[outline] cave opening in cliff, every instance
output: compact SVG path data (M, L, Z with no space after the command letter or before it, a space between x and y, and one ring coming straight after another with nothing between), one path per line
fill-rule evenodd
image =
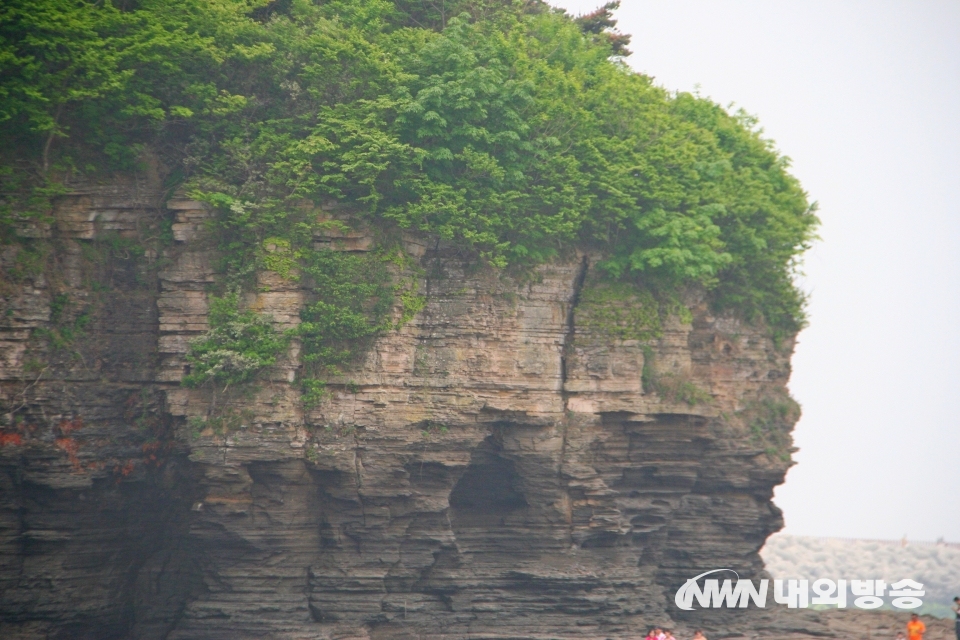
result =
M472 453L470 463L463 475L454 487L450 495L450 504L455 520L462 521L468 519L499 520L502 525L506 516L529 506L521 488L521 477L514 462L503 455L502 446L492 434L482 442Z

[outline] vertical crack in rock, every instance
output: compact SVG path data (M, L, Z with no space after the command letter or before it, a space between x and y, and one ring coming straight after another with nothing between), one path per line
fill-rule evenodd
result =
M573 284L573 289L565 321L565 332L561 354L561 393L563 397L565 413L567 409L567 393L564 387L567 381L567 365L569 356L572 349L576 330L575 325L575 311L580 299L589 266L588 256L584 254Z
M361 512L361 516L364 526L366 526L366 512L362 492L361 494L362 484L362 461L360 455L360 443L358 434L354 430L354 463L356 490L357 497Z
M575 317L576 308L579 302L589 266L588 256L584 254L573 282L573 289L565 320L563 343L561 353L560 381L561 385L560 389L563 413L559 425L561 429L561 445L559 457L557 464L557 479L559 487L564 487L563 475L567 454L569 418L569 394L567 390L568 368L568 361L572 355L576 330ZM568 534L572 542L574 530L572 516L568 522ZM570 497L568 491L565 499L569 504Z

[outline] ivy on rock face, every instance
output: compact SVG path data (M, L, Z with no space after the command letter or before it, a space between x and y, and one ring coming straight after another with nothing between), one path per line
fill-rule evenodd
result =
M190 387L199 387L209 384L221 385L225 388L254 380L264 369L274 365L289 343L289 338L275 330L270 319L251 310L240 311L239 306L239 294L233 293L220 298L212 297L209 314L210 330L191 341L186 357L190 365L190 371L183 379L183 385Z
M43 189L68 173L136 166L139 149L152 149L193 194L216 206L216 233L228 280L249 285L253 273L282 259L263 248L281 243L302 271L327 261L312 248L319 224L315 206L335 201L368 225L391 233L402 228L455 243L496 267L542 263L578 245L604 256L599 266L612 280L642 280L664 291L692 285L710 289L717 304L766 321L776 332L789 333L803 326L803 297L791 282L795 261L811 240L818 219L786 163L745 114L731 114L698 95L668 93L621 63L609 13L581 23L537 1L501 0L446 2L443 9L408 0L156 0L89 2L85 0L13 0L0 9L0 134L17 141L18 157L4 160L5 183L20 188L32 170ZM316 353L333 348L330 335L353 340L381 325L379 307L322 301L330 306L320 323L307 309L303 320L317 327ZM352 268L345 262L320 275L342 284Z
M304 391L304 402L308 407L316 404L322 399L325 388L324 378L342 374L344 366L354 359L365 340L389 328L388 315L393 303L393 288L386 262L380 254L355 254L325 249L307 253L304 260L304 274L310 278L315 297L301 312L302 322L295 331L302 341L304 372L301 381Z

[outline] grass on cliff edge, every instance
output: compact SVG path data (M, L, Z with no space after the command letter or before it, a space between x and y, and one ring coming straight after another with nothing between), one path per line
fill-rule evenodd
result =
M711 289L717 305L763 321L781 335L803 326L803 297L791 281L797 258L810 243L817 220L805 193L753 119L688 93L670 94L622 63L626 38L613 32L608 10L580 22L536 0L449 0L443 12L416 0L11 0L0 6L0 136L9 141L0 166L4 194L0 231L8 241L24 217L47 215L50 200L78 180L136 168L146 152L158 154L172 179L217 208L217 233L227 279L249 286L253 273L267 265L266 239L280 239L305 257L318 223L312 205L337 201L379 229L407 229L457 243L494 267L544 262L577 245L605 255L599 266L613 279L637 277L667 289L695 285Z

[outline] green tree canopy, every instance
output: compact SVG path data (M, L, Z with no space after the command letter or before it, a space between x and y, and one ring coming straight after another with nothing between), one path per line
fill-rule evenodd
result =
M791 281L796 258L809 245L817 220L803 190L752 119L691 94L670 94L619 61L626 41L612 31L611 3L578 20L535 0L465 0L434 3L405 0L7 0L0 9L0 134L14 143L3 164L8 193L29 182L46 187L68 173L124 169L135 165L144 148L151 148L192 191L218 207L226 267L238 272L262 259L265 238L287 238L295 250L308 244L314 223L302 203L338 200L375 225L404 228L456 242L496 267L541 262L579 245L604 255L601 267L613 278L640 278L656 287L702 286L714 291L716 301L789 332L801 327L803 299Z

